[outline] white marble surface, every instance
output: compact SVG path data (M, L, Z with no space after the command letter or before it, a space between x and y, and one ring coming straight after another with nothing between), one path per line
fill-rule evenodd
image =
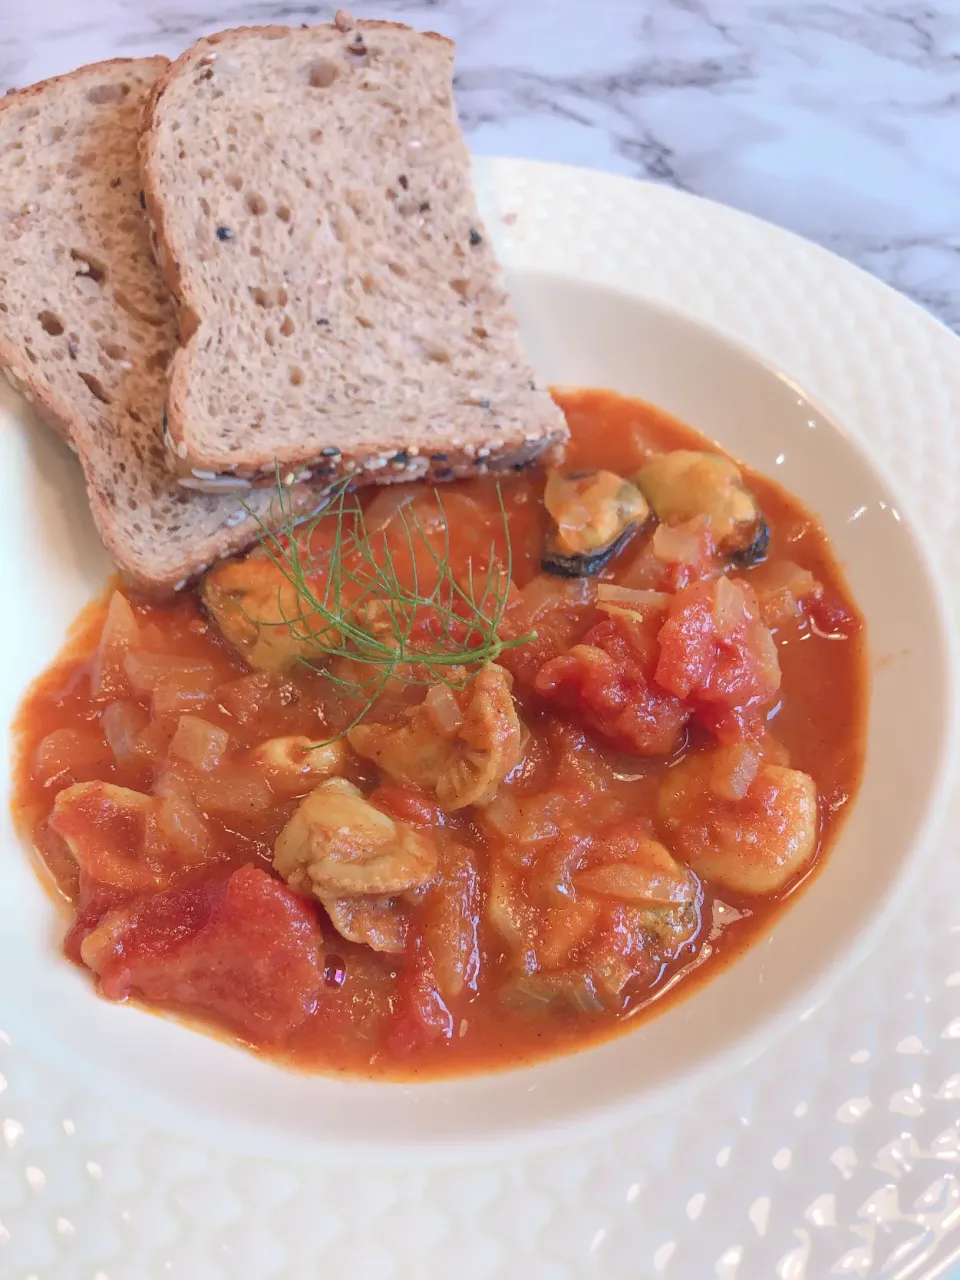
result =
M807 4L793 0L522 0L390 0L356 10L363 16L397 18L453 36L459 45L458 102L474 150L578 163L662 181L739 207L804 234L857 262L911 296L956 329L960 322L960 0L842 0ZM22 85L93 59L161 52L172 56L203 32L246 22L313 22L328 19L334 6L275 0L0 0L0 86Z

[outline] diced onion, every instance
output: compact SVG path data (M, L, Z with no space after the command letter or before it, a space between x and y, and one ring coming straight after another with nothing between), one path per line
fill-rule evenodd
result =
M501 992L501 999L509 1006L534 1013L543 1011L552 1006L563 1005L585 1013L600 1013L604 1007L597 994L591 978L585 973L564 973L537 973L523 976L506 985Z
M429 688L424 702L424 706L437 729L445 735L454 735L463 723L463 714L459 703L454 693L447 685L439 684Z
M671 598L668 593L645 589L624 587L614 584L603 583L598 588L598 601L601 608L606 603L619 605L634 609L664 609L669 606Z
M623 1008L627 984L637 976L637 968L611 947L599 953L593 952L591 974L599 998L607 1008Z
M401 509L409 505L421 490L419 485L392 485L388 487L382 487L364 511L364 523L368 536L378 533L385 528Z
M763 621L769 627L781 626L802 615L802 604L805 600L818 598L822 593L822 586L809 571L790 561L781 561L768 565L764 565L761 570L752 575L750 580L756 589Z
M166 758L170 735L157 723L151 720L137 736L135 746L136 754L145 761L154 765L159 763Z
M507 944L516 960L524 955L529 948L532 932L529 908L521 896L514 872L496 859L491 870L485 908L486 918Z
M660 524L655 530L651 539L651 550L658 559L667 564L694 564L701 555L702 542L699 530Z
M176 730L169 746L169 752L172 757L183 761L202 771L209 772L218 766L228 747L229 735L227 731L199 717L191 715L181 715Z
M149 715L142 707L135 703L124 700L118 700L109 704L104 710L101 720L104 733L118 765L122 767L132 763L143 755L138 746L139 736L149 723Z
M582 871L575 876L577 891L615 898L622 901L643 903L671 901L673 896L683 888L679 885L672 892L665 888L662 875L628 862L617 862ZM690 884L690 893L694 892Z
M507 843L503 853L512 861L524 865L529 863L531 855L516 846L531 846L555 839L559 833L555 811L561 805L556 794L550 794L547 800L543 801L534 796L520 800L509 794L500 794L483 810L484 824L489 826Z
M757 775L760 763L760 751L754 743L740 742L716 749L712 755L710 784L712 793L722 799L738 801L744 798Z
M214 693L217 702L222 704L240 724L247 724L258 716L262 707L267 705L276 686L276 679L268 673L259 671L251 673L217 686Z
M583 942L595 925L600 908L598 903L588 898L551 908L546 912L543 926L540 930L536 950L537 956L541 964L552 969L566 963L572 951Z
M139 626L130 604L120 592L115 591L111 598L91 673L91 689L94 697L114 697L126 691L127 679L124 664L124 656L140 642Z
M513 626L520 630L534 628L545 613L589 606L595 598L597 589L595 581L589 578L563 579L547 574L539 574L516 593L516 601L511 603L509 616Z
M677 862L661 842L642 830L634 829L629 836L622 831L616 859L576 871L573 878L577 890L617 898L625 902L668 905L692 901L696 896L697 882L692 873Z
M721 635L729 635L746 621L744 592L742 586L726 577L721 576L716 582L714 590L714 600L712 613Z
M438 988L445 1001L457 998L467 985L475 991L480 962L477 929L480 899L480 888L475 864L476 854L466 846L447 844L443 851L440 881L433 888L426 902L422 918L422 936L433 959L434 971Z
M34 753L34 770L45 782L62 775L68 775L72 782L94 781L110 763L110 751L102 739L91 730L67 727L54 730L41 740Z
M123 666L132 686L140 693L154 693L165 685L176 685L186 689L211 688L215 678L213 664L203 661L192 661L171 655L129 651L124 655Z
M822 592L822 587L811 572L792 561L776 561L765 565L751 576L750 580L754 585L759 596L780 591L788 591L798 600Z
M159 834L185 863L193 863L202 861L210 849L212 841L209 830L195 804L184 794L164 796L158 807L156 820Z
M222 767L209 773L198 772L191 775L190 789L197 804L201 810L213 812L220 816L238 815L247 818L254 814L265 812L275 804L273 791L262 774L251 769Z

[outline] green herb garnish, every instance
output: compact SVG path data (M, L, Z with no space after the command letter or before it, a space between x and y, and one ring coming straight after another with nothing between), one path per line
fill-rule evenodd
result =
M277 488L281 519L275 532L260 520L260 546L295 594L296 610L291 609L283 587L278 587L278 621L251 620L259 625L287 626L296 640L317 653L317 659L302 657L300 662L323 675L361 705L349 728L362 721L392 679L426 686L442 683L458 690L505 651L532 641L535 631L504 640L500 635L512 578L512 555L506 510L499 482L496 489L505 545L502 558L491 539L485 570L476 572L471 557L459 576L452 567L449 528L440 492L434 488L441 532L438 548L415 512L401 505L389 523L410 559L409 571L402 575L385 527L370 531L357 496L345 481L335 487L326 506L303 524L297 525L278 471ZM309 550L313 533L324 520L334 524L329 548L316 563ZM350 660L345 674L331 669L335 659ZM418 567L418 558L429 565L429 576Z

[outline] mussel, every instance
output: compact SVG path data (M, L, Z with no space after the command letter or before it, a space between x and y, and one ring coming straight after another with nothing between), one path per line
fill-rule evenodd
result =
M769 527L752 493L745 487L740 471L734 463L723 455L689 450L676 450L653 456L635 476L635 482L649 502L659 521L668 525L680 524L698 517L708 517L716 548L737 568L747 568L764 560L768 550L770 537Z
M544 495L544 505L551 519L551 528L545 539L542 557L542 568L545 573L567 578L579 578L596 575L637 530L649 520L650 507L640 490L631 482L610 471L594 470L563 477L556 471L549 472Z

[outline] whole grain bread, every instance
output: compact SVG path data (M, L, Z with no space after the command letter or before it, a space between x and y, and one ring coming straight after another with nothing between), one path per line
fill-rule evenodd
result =
M236 497L193 494L182 489L171 474L162 442L161 421L166 390L166 369L176 345L176 310L151 254L148 223L141 206L137 145L143 105L166 62L165 58L105 61L0 98L0 363L6 375L80 456L95 520L108 551L131 584L148 591L168 591L202 570L207 563L249 545L258 528ZM269 519L272 495L260 491L253 500L258 515ZM298 510L317 504L314 492L298 490L293 498Z
M518 465L567 436L564 418L530 368L491 243L480 221L452 96L453 44L394 23L356 22L340 13L334 24L306 28L241 28L202 39L176 60L158 81L141 139L142 179L166 277L181 306L181 347L171 367L168 403L169 443L178 471L192 485L224 472L247 478L282 467L325 476L354 472L362 480L441 479Z

